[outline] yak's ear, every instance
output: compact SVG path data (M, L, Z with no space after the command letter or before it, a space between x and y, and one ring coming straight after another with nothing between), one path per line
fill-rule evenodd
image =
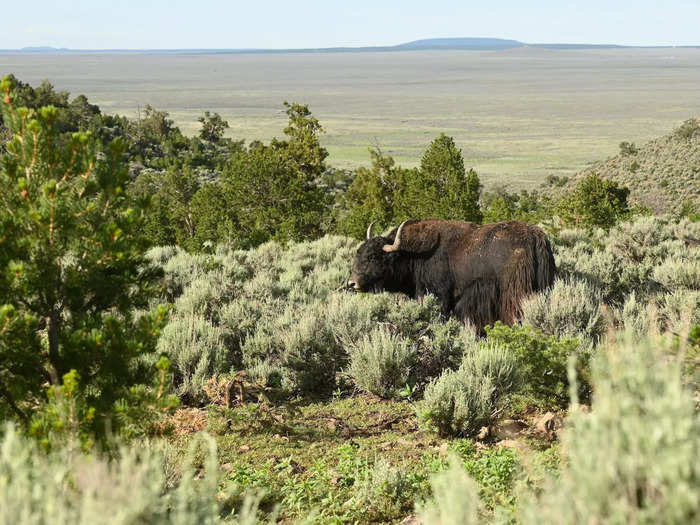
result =
M411 221L403 224L399 227L397 231L390 233L389 238L393 237L394 241L393 245L386 245L383 250L387 252L400 251L412 253L424 253L432 251L436 248L440 240L440 234L438 229L435 225L425 221Z

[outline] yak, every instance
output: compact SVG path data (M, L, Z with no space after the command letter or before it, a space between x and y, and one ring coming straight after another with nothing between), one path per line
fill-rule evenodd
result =
M492 325L498 320L511 325L521 317L521 302L527 295L549 288L554 280L556 269L550 242L540 228L518 221L512 221L481 225L468 222L430 219L405 221L386 236L372 236L372 222L367 230L366 241L359 247L354 259L348 287L360 292L377 291L401 292L419 300L429 293L437 297L443 314L455 316L465 322L470 322L481 333L486 325Z

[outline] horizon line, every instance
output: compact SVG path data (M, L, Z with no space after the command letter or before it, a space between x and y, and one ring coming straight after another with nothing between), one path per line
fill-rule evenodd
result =
M558 49L604 48L699 48L700 44L652 44L636 45L605 43L574 43L552 42L528 43L512 39L493 37L442 37L419 39L394 45L368 45L290 48L221 48L215 47L145 48L74 48L37 45L16 48L0 49L0 53L58 54L63 53L204 53L287 53L375 51L453 50L500 50L524 47L534 47Z

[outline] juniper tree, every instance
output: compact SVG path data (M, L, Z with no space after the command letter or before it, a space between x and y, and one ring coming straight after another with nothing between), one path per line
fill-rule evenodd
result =
M601 178L592 173L585 178L569 193L558 203L556 211L564 222L570 226L589 228L600 227L608 230L620 220L630 216L630 208L627 200L630 192L627 187L620 186L614 181Z
M422 184L417 188L420 189L418 202L422 204L419 208L418 218L437 217L447 219L481 222L482 216L479 206L479 201L481 185L476 172L472 170L466 171L462 154L455 144L453 138L441 133L428 147L421 160L420 174Z
M268 146L256 141L251 143L246 151L234 155L225 168L222 179L222 187L229 210L225 220L238 226L238 242L244 246L255 246L270 239L299 241L317 238L322 234L321 225L328 207L329 201L320 186L321 177L327 168L325 163L328 153L320 144L321 125L305 105L285 103L289 124L284 130L285 140L273 139Z
M11 133L0 166L0 402L21 416L28 416L25 406L34 406L41 398L41 384L47 382L58 387L63 376L73 369L77 372L89 402L102 414L137 380L133 366L135 357L153 349L158 328L165 312L135 317L134 309L146 307L158 274L145 264L146 238L141 234L144 201L133 201L126 196L127 168L123 162L124 142L117 139L102 151L90 133L61 134L57 126L57 109L52 106L31 109L16 106L12 78L5 77L0 86L3 99L0 104L4 121Z

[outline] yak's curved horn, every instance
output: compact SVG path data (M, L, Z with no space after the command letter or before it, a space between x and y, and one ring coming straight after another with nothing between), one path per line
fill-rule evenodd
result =
M372 231L373 225L378 221L372 221L369 225L369 226L366 233L366 240L370 240L372 236Z
M383 246L383 250L388 253L394 252L400 249L401 236L404 225L409 221L402 222L397 230L393 245L387 244Z

